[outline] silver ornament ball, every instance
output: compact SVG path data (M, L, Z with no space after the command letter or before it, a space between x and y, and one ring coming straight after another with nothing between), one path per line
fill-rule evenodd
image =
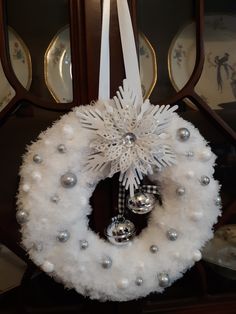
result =
M61 185L65 188L70 188L74 187L77 183L77 178L75 174L71 172L69 172L65 173L65 174L61 176L60 181L61 181Z
M122 216L117 216L112 218L111 222L105 231L105 234L110 243L121 246L125 245L131 241L135 235L136 234L136 230L134 224L130 221L126 219Z
M141 286L143 283L143 278L141 277L137 277L135 281L135 283L137 286Z
M159 250L158 246L156 245L151 245L150 248L150 252L154 254L158 252Z
M37 154L36 153L33 157L33 161L38 164L42 163L43 160L41 156Z
M133 213L138 214L145 214L149 212L154 208L156 200L154 195L149 193L139 192L138 192L134 194L134 196L128 198L127 205L127 206Z
M105 259L104 257L101 263L101 264L104 269L108 269L111 268L112 264L112 261L110 257L105 257Z
M65 230L61 231L60 231L57 236L57 239L58 241L63 243L68 241L70 237L70 235L69 231Z
M177 240L178 237L178 233L176 229L172 228L168 230L166 234L167 238L171 241L173 241Z
M168 274L164 272L160 273L158 275L159 286L164 288L168 287L170 283L170 279Z
M200 180L201 185L206 186L210 183L210 178L207 176L202 176Z
M28 220L29 215L28 214L26 211L22 210L18 210L16 214L16 219L19 224L26 223Z
M178 187L176 190L176 194L179 196L183 196L185 193L185 188L182 186Z
M215 205L217 206L221 206L221 201L222 203L221 198L222 197L218 196L217 197L215 200Z
M57 147L58 152L63 154L64 152L65 154L67 150L64 144L59 144Z
M131 147L135 144L136 140L137 139L135 134L130 132L127 132L129 133L124 134L123 139L123 144L127 147Z
M87 249L89 245L87 240L80 240L80 248L83 250Z
M186 128L179 128L177 131L177 137L180 141L184 141L183 142L188 140L190 136L190 131Z

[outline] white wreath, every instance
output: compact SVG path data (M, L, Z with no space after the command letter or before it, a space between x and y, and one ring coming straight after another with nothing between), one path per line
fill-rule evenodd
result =
M171 148L173 165L165 165L165 158L161 155L157 158L155 167L140 170L144 174L154 171L149 177L151 181L159 186L162 199L162 206L157 202L151 214L146 228L126 246L116 246L102 239L88 228L88 216L92 210L89 200L98 182L109 175L111 166L104 156L106 151L102 151L106 142L99 142L99 148L95 145L101 137L96 128L86 129L84 122L94 126L94 122L88 121L85 117L96 112L103 118L125 102L125 85L116 98L108 104L100 101L90 106L76 108L40 135L38 141L30 146L26 155L20 172L21 180L19 189L17 218L22 224L23 244L33 261L56 279L61 281L69 288L74 288L78 292L94 299L124 301L145 296L151 292L161 292L178 278L197 261L201 259L200 249L208 239L212 237L212 227L220 213L219 190L218 182L213 179L215 156L197 129L190 123L182 119L168 107L155 107L145 102L141 121L145 121L145 113L155 111L160 118L155 120L160 127L160 119L164 119L165 128L155 128L153 137ZM90 171L85 171L85 165L95 148L99 156L105 158L106 166L95 172L96 166ZM69 181L63 182L63 175L69 173ZM169 118L165 120L161 114L166 112ZM157 250L150 250L153 245L157 246Z

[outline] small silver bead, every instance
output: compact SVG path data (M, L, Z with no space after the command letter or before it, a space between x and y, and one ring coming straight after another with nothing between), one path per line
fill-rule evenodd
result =
M51 201L52 202L57 204L60 200L60 197L56 194L54 194L53 197L52 195L50 199Z
M58 152L63 154L64 152L65 154L67 150L64 144L59 144L57 147Z
M168 286L169 286L170 282L169 275L167 273L163 272L158 274L159 286L165 288Z
M18 210L16 214L16 219L19 224L22 224L27 222L28 220L28 216L29 216L27 212L23 210Z
M87 240L80 240L80 247L83 251L84 250L88 248L88 244L89 245Z
M156 245L151 245L150 248L150 252L154 254L158 252L159 250L158 246Z
M166 234L167 238L171 241L173 241L177 240L178 236L178 234L177 230L176 230L172 228L170 229L166 232Z
M135 283L137 286L141 286L143 283L143 278L141 277L137 277L135 281Z
M194 152L193 151L189 151L185 153L185 156L188 158L193 158L194 156Z
M205 186L209 184L210 182L210 178L207 176L202 176L200 180L201 185Z
M38 164L42 163L43 160L41 156L37 154L36 153L33 157L33 161Z
M65 230L61 231L60 231L57 236L57 239L58 241L63 243L69 240L70 236L70 235L69 231Z
M65 174L61 176L60 181L61 181L61 185L65 188L71 188L75 186L77 182L77 178L75 174L70 172L69 172L65 173Z
M179 196L183 196L185 193L185 188L181 186L176 189L176 194Z
M222 203L221 198L222 197L218 196L217 197L215 200L215 205L217 206L221 206L221 201Z
M179 128L177 131L177 137L179 141L183 141L183 142L188 140L190 136L190 131L186 128Z
M108 269L111 268L112 264L112 261L110 257L107 257L103 258L103 259L101 264L104 269Z

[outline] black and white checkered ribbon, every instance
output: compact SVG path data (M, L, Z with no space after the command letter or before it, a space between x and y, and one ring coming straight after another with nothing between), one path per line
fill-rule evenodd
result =
M125 210L126 194L126 192L124 187L121 182L119 185L118 202L118 210L119 214L123 215ZM139 189L138 190L143 192L146 193L154 194L160 196L159 189L158 191L158 186L154 185L141 185Z

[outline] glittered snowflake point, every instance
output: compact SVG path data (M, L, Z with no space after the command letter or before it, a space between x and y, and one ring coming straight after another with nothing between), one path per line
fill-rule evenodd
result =
M115 173L120 172L120 180L125 188L130 190L130 195L134 194L135 189L137 189L144 175L152 174L152 167L161 168L175 164L175 154L170 146L166 144L163 135L166 132L174 112L177 108L177 106L164 105L160 106L151 105L148 99L142 104L137 103L135 94L129 87L127 80L124 80L123 87L120 87L112 102L104 103L104 110L99 110L95 107L84 107L80 113L80 121L83 127L93 132L94 136L90 146L92 151L88 157L87 168L93 171L102 171L106 166L110 166L109 176L112 177Z

